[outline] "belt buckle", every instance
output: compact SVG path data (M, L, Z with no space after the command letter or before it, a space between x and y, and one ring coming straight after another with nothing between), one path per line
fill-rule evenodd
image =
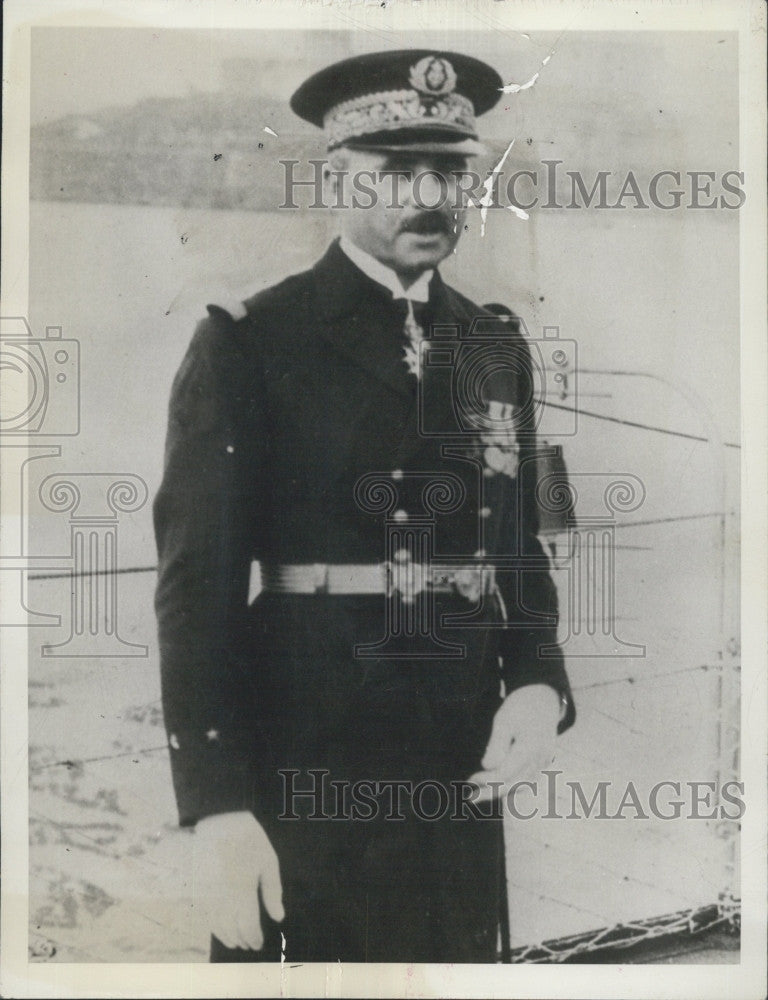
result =
M430 569L419 563L412 562L408 556L397 558L397 554L395 559L384 563L385 569L386 591L387 597L390 598L398 594L402 602L406 604L413 604L420 593L426 589L430 581Z
M491 593L495 586L495 568L491 565L481 563L476 565L464 567L451 571L446 575L450 584L455 592L470 601L477 602L481 596Z
M492 593L495 587L495 567L484 563L459 568L443 569L412 562L404 559L384 562L387 598L398 594L405 603L413 603L421 592L430 588L434 591L439 587L446 587L469 600L478 601L481 595Z

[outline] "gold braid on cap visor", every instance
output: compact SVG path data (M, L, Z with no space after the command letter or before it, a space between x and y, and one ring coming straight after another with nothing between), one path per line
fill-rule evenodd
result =
M456 93L433 97L426 97L413 89L368 94L336 105L325 115L324 124L329 151L351 139L384 131L392 131L418 125L425 128L435 127L451 130L464 137L476 138L474 108L470 100Z

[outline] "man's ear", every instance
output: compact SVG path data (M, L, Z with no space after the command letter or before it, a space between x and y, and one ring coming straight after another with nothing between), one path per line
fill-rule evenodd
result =
M334 206L337 202L337 196L339 179L338 175L332 168L328 162L323 168L322 176L323 186L323 201L326 206Z
M332 207L342 207L344 203L345 179L349 165L349 158L345 149L337 149L330 153L328 160L323 169L323 183L324 203Z

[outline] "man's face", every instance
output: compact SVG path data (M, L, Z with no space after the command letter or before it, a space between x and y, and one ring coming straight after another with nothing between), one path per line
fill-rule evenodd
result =
M460 174L467 169L466 157L454 154L403 153L345 150L346 164L343 182L343 208L338 209L342 220L342 232L355 244L394 270L406 281L413 280L423 271L435 266L452 252L459 238L464 216Z

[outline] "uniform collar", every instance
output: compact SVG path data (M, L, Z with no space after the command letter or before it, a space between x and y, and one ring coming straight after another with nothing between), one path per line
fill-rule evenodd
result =
M415 282L406 289L396 272L356 245L346 237L342 236L339 244L341 249L352 262L367 276L390 291L394 299L400 299L404 298L417 302L427 302L429 298L429 284L434 273L433 268L423 272Z
M411 405L413 401L413 387L398 352L392 350L392 339L402 333L403 317L392 307L392 293L380 283L363 272L341 248L338 237L330 245L324 255L313 267L314 288L317 304L324 321L318 324L318 333L331 347L361 368L374 380L385 383ZM429 307L431 324L454 326L458 323L470 327L472 316L461 299L443 283L439 270L435 269L432 279Z
M377 316L384 322L384 316L398 317L397 321L402 327L402 318L392 307L392 292L378 281L373 279L361 270L340 247L340 241L338 237L332 241L323 257L318 260L313 268L316 292L321 310L327 318L332 319L347 315L366 314L370 323L377 321ZM431 300L439 293L442 284L439 271L435 269L431 285ZM377 302L381 305L381 309L374 308ZM402 287L398 293L402 300Z

